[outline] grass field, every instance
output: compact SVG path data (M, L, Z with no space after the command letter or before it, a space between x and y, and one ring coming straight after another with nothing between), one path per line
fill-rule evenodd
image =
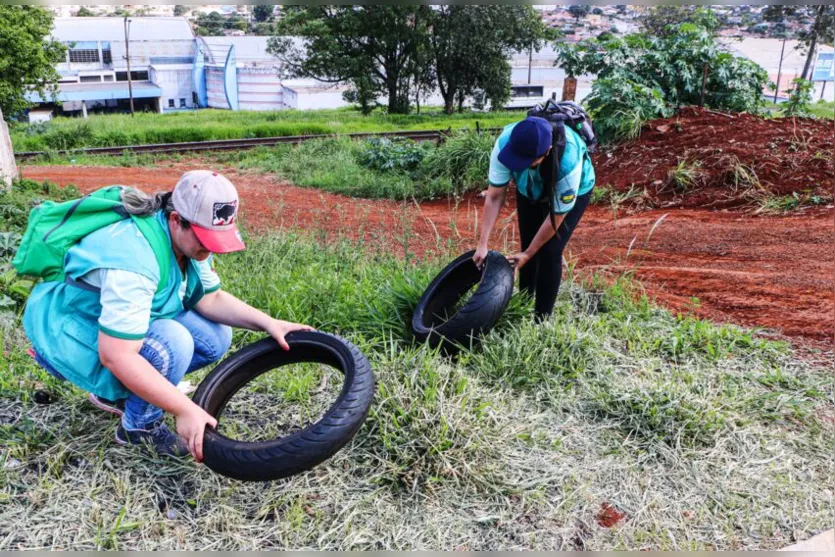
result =
M239 112L206 109L198 111L169 114L139 113L134 117L120 114L94 115L86 120L79 118L57 118L45 124L16 124L10 129L14 150L19 151L34 151L145 144L320 134L341 134L359 132L460 128L475 128L477 121L481 127L500 127L520 118L520 112L470 113L446 115L436 110L423 111L420 115L389 115L378 112L366 117L354 110L346 109L309 111Z
M627 276L611 284L595 279L583 285L569 273L551 321L535 326L529 302L516 295L506 315L480 346L451 358L412 343L403 323L424 287L451 255L441 245L427 261L396 258L378 241L366 246L319 235L281 231L248 240L248 251L217 259L225 288L271 314L347 336L367 354L379 381L370 417L351 444L316 470L281 482L248 485L220 477L193 462L160 459L112 443L115 421L87 404L82 392L47 375L24 353L27 346L16 312L2 313L0 385L0 549L577 549L773 549L831 526L831 495L819 487L835 484L831 462L833 439L831 371L798 359L787 345L757 338L751 332L673 315L650 304ZM277 424L292 428L323 408L338 376L304 366L288 374L274 373L236 399L236 418L229 431L251 435ZM0 197L0 216L11 214L50 192L34 189ZM607 505L625 517L611 528L601 526ZM20 232L19 217L1 219L5 233ZM260 335L237 332L234 343L239 347ZM35 403L37 390L49 392L52 404Z
M208 164L228 166L241 171L254 171L271 174L303 187L309 187L360 198L385 198L399 200L423 200L460 194L466 191L486 187L490 155L495 138L492 134L469 132L454 133L439 147L427 142L417 143L410 140L391 140L387 139L355 140L339 137L310 140L297 145L282 144L272 147L197 155ZM66 164L100 166L143 167L168 164L195 156L189 154L175 155L134 154L126 150L121 156L108 156L77 154L69 155L50 154L29 160L26 164Z
M835 118L835 103L831 102L815 102L810 105L810 110L815 118ZM766 109L768 113L775 116L779 116L781 104L767 103Z

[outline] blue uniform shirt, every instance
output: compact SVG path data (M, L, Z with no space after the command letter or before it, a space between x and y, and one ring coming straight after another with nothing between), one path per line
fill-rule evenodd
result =
M595 185L595 172L585 143L581 137L570 128L566 128L566 148L560 163L560 169L554 195L554 205L555 213L562 214L569 212L573 207L577 197L588 193ZM509 140L511 133L518 122L505 127L495 143L491 156L488 178L490 185L499 187L506 186L512 179L516 184L518 192L533 201L539 201L543 195L543 183L539 168L523 170L519 172L511 171L498 160L499 153Z

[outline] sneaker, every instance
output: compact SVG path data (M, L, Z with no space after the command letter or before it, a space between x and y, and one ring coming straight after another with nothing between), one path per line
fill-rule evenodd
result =
M89 393L88 398L89 402L98 408L104 411L115 415L121 417L124 412L125 400L120 400L114 401Z
M189 454L188 447L182 438L172 431L160 420L146 425L146 429L128 429L120 424L117 429L115 435L115 439L116 443L121 445L134 444L136 445L146 443L151 444L158 454L177 456L185 456Z

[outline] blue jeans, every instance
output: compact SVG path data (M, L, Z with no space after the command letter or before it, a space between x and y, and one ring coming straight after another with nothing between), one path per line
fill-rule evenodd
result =
M219 360L231 346L232 332L230 327L210 321L194 311L186 311L171 319L162 319L152 322L139 354L173 384L177 385L185 375ZM141 429L162 417L163 411L132 393L126 401L122 424L127 429Z
M230 327L210 321L194 311L186 311L171 319L162 319L152 322L139 354L174 385L178 384L186 374L219 360L228 350L231 344L232 332ZM132 393L125 401L125 409L122 419L123 427L130 429L141 429L162 417L163 411ZM47 362L36 354L36 361L49 372L59 378L65 379Z

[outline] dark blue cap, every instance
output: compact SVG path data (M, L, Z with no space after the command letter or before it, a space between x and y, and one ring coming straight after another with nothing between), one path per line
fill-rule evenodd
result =
M508 142L499 153L498 158L501 163L512 171L520 171L530 167L534 160L545 155L552 144L552 126L546 119L531 116L521 121L513 128Z

